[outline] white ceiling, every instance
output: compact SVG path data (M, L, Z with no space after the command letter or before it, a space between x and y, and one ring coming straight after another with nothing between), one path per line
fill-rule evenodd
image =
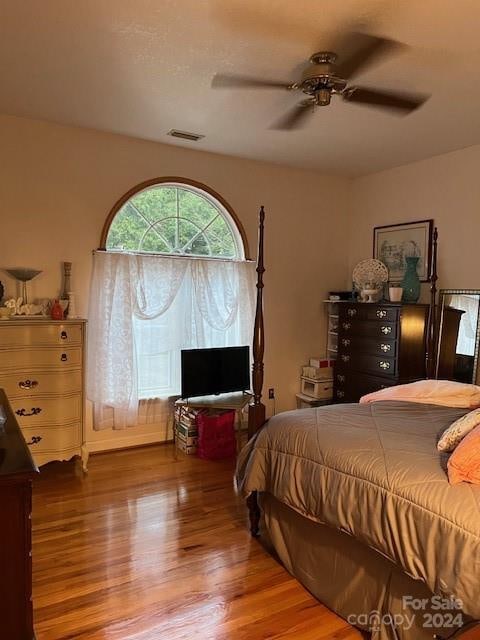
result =
M93 128L203 150L356 176L409 162L480 142L480 83L477 76L480 63L480 1L474 0L113 0L9 0L0 7L0 112ZM216 72L246 74L289 81L312 52L333 46L335 32L368 24L368 30L410 44L410 50L365 72L356 82L369 86L432 93L428 103L406 118L336 100L329 108L319 109L304 129L286 132L267 128L299 99L299 94L280 91L212 90L209 83ZM206 135L205 139L196 143L178 142L165 134L173 127Z

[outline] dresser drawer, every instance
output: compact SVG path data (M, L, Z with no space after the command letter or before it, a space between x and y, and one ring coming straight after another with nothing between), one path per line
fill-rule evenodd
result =
M397 374L397 362L396 358L391 358L384 356L378 356L359 353L338 353L337 364L346 369L352 369L372 374L394 376Z
M22 432L33 456L37 454L57 453L74 449L80 449L82 442L82 430L80 424L76 424L66 428L32 427L22 428Z
M366 320L392 322L397 322L399 316L400 308L366 303L362 303L360 304L345 304L340 307L339 316L341 320Z
M12 409L19 424L22 429L39 426L54 427L80 422L82 418L82 396L79 394L68 397L53 398L38 396L36 397L12 398L11 403Z
M356 335L377 338L384 338L395 339L397 336L397 323L382 321L375 322L366 320L359 320L341 319L339 325L339 335L340 339L352 335Z
M343 354L352 353L352 352L391 357L395 357L397 353L397 341L395 340L371 338L367 338L363 336L352 335L349 337L342 337L338 342L338 353Z
M366 313L365 312L366 319L379 322L383 321L388 322L397 322L399 315L400 308L391 307L377 306L378 305L371 306L367 304Z
M360 398L364 395L395 385L397 381L346 370L340 368L335 372L334 385L334 400L341 402L358 402Z
M38 346L73 345L80 345L82 341L82 324L77 324L49 323L44 325L42 320L37 321L38 324L32 324L27 326L19 325L16 326L14 320L10 320L8 325L4 324L0 326L0 348L8 347L25 346L31 347Z
M366 319L366 309L364 304L350 304L339 304L339 318L342 320L359 320Z
M82 366L82 352L81 347L40 347L9 349L7 350L0 347L0 372L3 374L9 371L16 371L19 369L55 369L59 371Z
M7 375L0 375L0 388L5 389L7 396L11 399L18 397L35 397L41 395L61 395L67 393L69 394L82 391L82 373L80 369L75 370L42 372L36 372L26 368L24 371L19 371L13 372Z

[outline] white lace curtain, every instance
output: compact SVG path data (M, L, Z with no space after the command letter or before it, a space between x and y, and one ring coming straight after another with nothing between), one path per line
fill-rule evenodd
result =
M94 428L122 428L146 422L140 407L142 400L178 395L180 391L180 349L251 344L254 318L255 266L253 262L130 254L99 251L94 253L89 313L88 366L87 390L88 397L94 404Z

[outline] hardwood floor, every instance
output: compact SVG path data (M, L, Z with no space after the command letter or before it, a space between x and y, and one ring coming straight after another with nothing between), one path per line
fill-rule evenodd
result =
M83 476L77 463L55 463L44 467L34 486L33 519L33 560L34 600L37 640L247 640L292 638L300 640L357 639L362 636L320 604L291 577L247 532L245 507L232 491L233 462L209 462L184 456L175 460L171 444L92 456L88 476Z

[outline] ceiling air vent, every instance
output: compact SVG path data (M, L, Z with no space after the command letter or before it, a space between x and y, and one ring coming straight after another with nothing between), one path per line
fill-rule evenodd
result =
M167 135L169 135L173 137L179 138L190 141L197 141L205 137L204 135L197 134L178 130L174 129L173 129L169 131Z

